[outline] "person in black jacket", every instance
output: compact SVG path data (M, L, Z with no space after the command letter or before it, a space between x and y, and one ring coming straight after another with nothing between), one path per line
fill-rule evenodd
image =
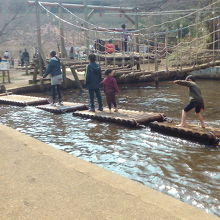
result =
M61 64L59 59L56 55L56 52L52 50L50 54L51 58L49 62L48 66L45 73L43 74L43 78L47 77L50 73L51 78L51 82L52 96L52 105L54 105L56 101L56 94L58 94L58 100L60 105L62 105L61 89L61 85L63 81L63 77L61 69Z
M26 49L25 49L23 53L22 54L22 67L25 63L25 65L29 65L29 54Z
M86 75L86 86L89 92L90 104L90 111L95 112L95 108L94 97L96 95L98 102L98 109L99 111L103 111L103 106L101 94L100 87L101 86L100 84L102 80L101 74L101 70L100 66L96 63L96 57L94 54L90 54L88 58L90 62L91 63L87 66Z

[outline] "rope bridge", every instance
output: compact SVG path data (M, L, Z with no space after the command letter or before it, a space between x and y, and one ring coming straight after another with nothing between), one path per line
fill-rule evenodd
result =
M202 8L187 10L179 10L166 12L165 14L181 15L179 17L146 27L143 26L146 19L150 20L154 16L156 12L149 13L142 11L136 7L136 8L107 7L70 4L55 3L37 2L29 1L29 4L39 7L42 14L47 16L48 21L51 25L58 21L60 26L67 30L71 30L72 40L68 33L60 32L58 28L54 31L57 37L61 38L68 46L85 46L86 53L94 52L99 57L99 62L107 66L110 65L116 67L118 64L124 67L128 65L132 67L137 64L147 72L170 71L176 70L181 71L189 67L198 69L198 67L204 68L204 64L212 66L219 65L220 47L220 19L219 6L220 0L218 0ZM108 15L111 14L109 11L116 11L120 15L122 13L129 18L132 23L132 28L124 30L115 28L106 27L90 22L88 18L98 10L108 11ZM113 44L118 46L118 50L114 49L112 53L107 53L108 49L107 45L103 43L113 39ZM122 45L126 34L127 38L128 49L126 52ZM92 9L90 13L83 17L85 10ZM57 15L52 8L55 7L61 11ZM78 43L73 44L73 39L78 39ZM159 14L164 12L157 12ZM128 16L134 16L134 18Z

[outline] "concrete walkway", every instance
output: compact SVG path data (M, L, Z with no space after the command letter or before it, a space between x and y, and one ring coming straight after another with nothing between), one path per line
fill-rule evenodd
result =
M206 214L205 212L133 181L127 179L69 155L37 140L27 136L0 124L0 219L3 220L7 219L50 220L157 220L220 220L215 216Z

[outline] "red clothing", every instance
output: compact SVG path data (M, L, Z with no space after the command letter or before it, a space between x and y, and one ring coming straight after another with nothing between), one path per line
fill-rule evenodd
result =
M111 43L108 43L104 46L106 47L106 51L107 53L111 53L115 52L115 45Z
M112 93L119 93L119 90L116 79L114 77L109 76L105 77L105 78L102 83L103 83L103 87L104 91L105 94Z

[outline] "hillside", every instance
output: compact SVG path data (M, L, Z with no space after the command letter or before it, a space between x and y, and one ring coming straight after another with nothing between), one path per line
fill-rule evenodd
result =
M1 52L7 48L17 51L26 47L30 49L36 47L36 37L35 12L34 7L29 7L26 0L8 0L1 3L0 7L0 38ZM190 9L200 7L209 4L212 0L87 0L88 4L103 5L135 7L135 3L140 10L145 12L154 11L168 11L183 9ZM58 29L58 25L57 21L55 22L44 13L41 15L42 29L43 29L42 34L43 43L46 47L51 48L51 45L57 44L59 40ZM123 16L119 13L114 14L116 15L96 13L93 17L90 22L105 27L120 27L122 23L126 23L128 27L133 28L135 27ZM179 17L180 15L174 15L170 16L146 16L139 19L141 27L151 26L150 25ZM83 41L78 34L79 33L74 32L73 27L65 25L65 34L69 39L67 44L71 46L71 42L77 41L77 38ZM17 17L7 27L4 31L4 34L1 34L1 30L5 25L16 13L19 13ZM64 3L83 3L83 0L63 0ZM46 0L49 2L54 2L54 0ZM81 13L79 16L83 17ZM16 48L13 46L16 45Z

